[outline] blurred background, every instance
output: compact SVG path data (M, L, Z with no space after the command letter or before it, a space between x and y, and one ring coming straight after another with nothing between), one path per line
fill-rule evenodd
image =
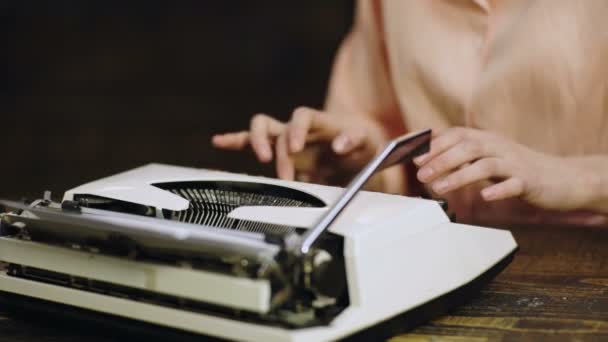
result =
M0 142L3 149L0 198L40 197L43 190L52 190L56 199L67 189L95 179L151 162L157 162L258 174L273 175L273 167L259 165L251 153L224 152L211 149L210 138L214 133L247 128L252 113L266 112L285 120L297 105L320 107L323 101L333 57L340 42L352 24L353 4L351 0L278 1L128 1L20 1L0 3L3 54L4 73L0 74L1 124Z

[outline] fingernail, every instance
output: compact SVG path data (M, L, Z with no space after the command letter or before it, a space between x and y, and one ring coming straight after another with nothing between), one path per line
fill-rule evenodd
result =
M224 141L224 135L214 135L212 138L212 144L217 145L222 145L222 144Z
M333 147L334 151L339 152L343 152L348 146L350 142L349 138L346 136L340 136L336 138L333 143Z
M262 147L260 151L260 156L259 154L260 159L262 162L266 162L270 160L272 157L271 153L272 153L268 147Z
M486 200L491 200L495 198L496 197L496 193L492 189L486 188L487 189L483 189L481 192L482 197Z
M310 182L311 180L311 178L310 174L304 173L298 173L295 178L299 181L302 182Z
M413 159L414 163L416 163L418 165L422 164L427 157L428 157L428 153L423 154Z
M432 187L435 192L440 194L444 192L447 189L448 185L449 185L447 180L440 180L436 182L435 182Z
M433 169L429 167L425 167L421 169L420 169L418 173L418 177L421 181L425 181L429 179L433 174Z

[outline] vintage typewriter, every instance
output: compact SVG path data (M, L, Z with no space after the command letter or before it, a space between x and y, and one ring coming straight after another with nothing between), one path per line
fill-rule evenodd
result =
M86 184L66 192L61 203L53 202L48 193L42 199L27 203L1 201L10 210L2 215L0 230L0 261L7 265L0 275L0 297L17 306L35 303L36 308L51 306L62 308L51 312L75 311L139 324L144 323L172 330L236 340L265 341L321 341L338 339L405 314L413 322L439 312L456 299L466 297L467 289L476 289L508 264L517 246L509 231L452 223L437 201L363 191L362 187L375 172L429 150L430 130L401 137L391 142L345 189L223 172L152 164Z

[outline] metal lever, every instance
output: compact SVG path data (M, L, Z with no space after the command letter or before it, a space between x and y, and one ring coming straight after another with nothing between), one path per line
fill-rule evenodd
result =
M417 156L427 152L430 147L431 133L431 129L424 130L401 136L393 140L351 181L340 197L317 223L314 228L310 229L303 235L300 243L297 247L302 255L307 254L320 235L324 233L327 229L337 218L343 210L366 183L376 172Z

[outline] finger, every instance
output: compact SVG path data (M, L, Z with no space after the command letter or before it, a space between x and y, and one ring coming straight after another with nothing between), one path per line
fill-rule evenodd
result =
M295 179L300 182L310 183L312 179L312 175L310 173L298 172L295 175Z
M302 107L297 110L298 118L292 131L290 131L290 135L295 135L301 147L304 143L303 142L330 141L340 134L342 125L340 120L344 120L335 115L331 115L324 112L309 108ZM307 128L306 130L299 127ZM295 116L292 120L296 120Z
M513 177L497 184L492 185L483 189L481 192L482 197L487 201L493 201L500 200L508 198L521 196L525 190L525 185L522 179L515 177Z
M440 195L458 189L476 182L496 177L505 178L511 176L505 164L501 159L495 158L483 158L470 165L456 171L444 177L433 182L431 186L434 192Z
M437 132L436 138L434 135L431 141L429 152L428 152L413 159L414 163L421 166L431 160L436 156L442 153L464 139L468 135L470 130L465 128L457 127L455 128L451 128L438 133Z
M352 131L347 131L337 136L332 142L332 148L335 153L339 155L344 155L354 151L364 146L366 141L368 137L365 133L359 130L350 130Z
M264 114L255 114L251 121L250 128L250 135L249 137L252 148L260 161L265 162L272 160L272 156L271 141L280 134L282 133L284 124Z
M331 141L341 132L341 126L335 116L329 115L321 111L305 107L300 107L295 111L292 119L289 124L288 128L290 152L295 153L302 151L306 143L322 141Z
M293 153L300 152L304 147L307 141L307 137L313 123L313 121L319 121L318 116L323 115L320 111L306 107L299 107L294 112L291 120L288 126L288 136L290 151ZM319 122L314 124L318 126Z
M294 180L295 172L294 164L290 157L288 149L287 134L282 134L277 138L276 145L276 166L277 176L281 179L290 180Z
M486 145L479 141L470 139L466 139L454 145L449 149L427 161L420 169L417 174L418 179L424 183L428 183L465 164L481 158L490 156L486 150Z
M214 135L212 138L212 143L215 147L224 149L235 150L240 150L246 147L249 143L249 131L242 131L240 132Z

